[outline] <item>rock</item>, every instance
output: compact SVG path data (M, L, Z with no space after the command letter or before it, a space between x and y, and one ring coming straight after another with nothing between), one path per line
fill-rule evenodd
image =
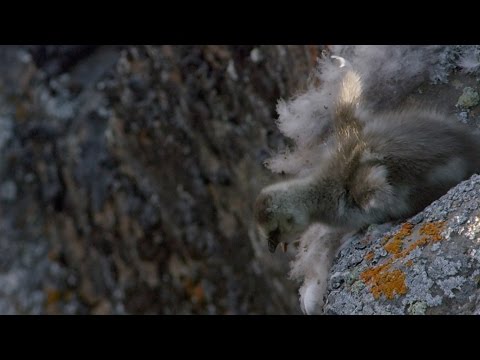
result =
M277 98L290 96L299 86L305 85L314 60L304 46L117 46L36 46L6 48L0 55L0 104L2 108L0 123L0 313L48 313L83 314L98 313L179 314L202 313L229 314L300 313L295 284L287 278L289 256L272 257L256 236L251 216L251 205L260 188L271 180L258 154L270 147L286 146L273 122Z
M259 49L257 48L255 48L251 50L250 54L250 58L252 62L257 63L261 62L263 58L261 53Z
M464 108L468 109L476 106L480 101L480 97L477 91L470 87L465 87L462 94L459 98L456 105L461 108Z
M92 54L99 45L31 45L26 47L30 52L37 66L42 67L47 75L48 77L57 75L67 70L81 60Z
M327 314L480 314L480 175L475 175L454 188L415 217L424 219L418 222L410 219L372 237L376 227L372 225L364 236L354 240L339 254L331 271L328 295L324 311ZM349 272L355 278L350 281L339 283L336 274ZM355 245L364 240L370 236L368 246L363 249ZM351 264L349 257L360 257L364 260L357 264ZM375 254L381 254L378 262L374 262Z
M13 134L13 120L6 117L0 116L0 151L4 150L3 149L7 144L11 138Z
M7 181L0 185L0 197L2 200L9 201L13 201L16 199L17 195L17 189L16 184L12 181Z

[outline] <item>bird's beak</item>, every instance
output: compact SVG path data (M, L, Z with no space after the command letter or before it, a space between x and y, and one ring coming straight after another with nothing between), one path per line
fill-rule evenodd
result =
M268 238L268 247L270 252L273 253L274 253L279 243L280 231L281 230L277 227L276 229L269 233Z

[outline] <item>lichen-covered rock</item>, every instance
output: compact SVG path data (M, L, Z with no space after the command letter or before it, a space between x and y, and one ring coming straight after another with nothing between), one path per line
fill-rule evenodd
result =
M459 98L456 105L459 107L468 109L473 107L477 105L480 101L480 97L477 91L474 89L470 87L465 87L462 94Z
M480 175L475 175L449 191L446 195L433 203L420 213L400 224L371 225L365 233L355 235L348 246L342 250L336 260L330 276L327 300L324 310L326 314L480 314ZM343 279L339 282L339 274L343 274Z

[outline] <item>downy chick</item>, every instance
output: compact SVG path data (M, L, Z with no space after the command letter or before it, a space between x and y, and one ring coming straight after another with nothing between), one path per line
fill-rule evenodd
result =
M459 182L480 171L480 141L465 126L433 110L413 108L393 112L372 114L361 107L361 82L357 73L349 68L343 78L333 114L334 134L323 160L310 175L274 184L263 189L257 198L254 208L255 218L261 235L267 239L269 250L273 253L280 242L287 243L302 233L313 223L321 223L348 231L358 229L366 225L406 218L420 211Z

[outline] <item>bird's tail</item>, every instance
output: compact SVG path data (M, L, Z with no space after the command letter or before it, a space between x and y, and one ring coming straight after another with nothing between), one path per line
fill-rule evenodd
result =
M334 121L336 130L352 127L359 127L360 125L358 118L356 116L356 109L360 101L362 93L362 88L360 76L355 71L348 69L341 82L335 106Z

